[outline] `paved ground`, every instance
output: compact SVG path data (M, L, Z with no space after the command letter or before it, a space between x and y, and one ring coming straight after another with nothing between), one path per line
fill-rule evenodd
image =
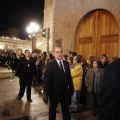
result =
M21 101L20 102L17 98L18 93L19 89L19 80L16 76L14 79L11 77L11 75L12 73L10 71L10 70L5 69L6 74L3 75L3 76L0 80L0 120L48 120L48 107L50 107L43 102L43 101L41 92L42 88L41 86L37 84L37 85L32 87L32 98L33 102L31 103L26 100L26 93ZM96 117L92 116L90 111L80 111L82 112L71 114L71 116L72 120L97 120L97 115ZM62 117L61 110L60 106L58 106L57 113L57 119L55 120L62 120ZM1 73L5 70L1 69L0 69L0 75L1 77ZM11 73L9 76L7 76L7 72L10 73ZM5 75L8 77L6 79Z
M6 69L8 68L3 68L3 70L0 66L0 79L7 78L8 76L8 78L13 74L11 72L13 71Z

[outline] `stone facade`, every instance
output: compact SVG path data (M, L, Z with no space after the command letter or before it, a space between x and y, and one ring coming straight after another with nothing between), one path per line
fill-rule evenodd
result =
M76 39L75 41L76 33L76 29L80 26L78 26L80 21L87 13L96 9L103 9L108 11L112 13L115 17L118 23L119 28L120 26L120 0L81 0L45 0L44 15L44 28L46 27L50 27L50 36L49 45L50 45L49 49L51 52L55 45L60 45L63 49L66 54L70 51L75 51ZM46 40L43 40L43 50L46 50ZM118 51L120 57L120 44L119 46L119 50ZM119 30L119 35L120 33L120 28ZM119 40L120 42L120 37Z
M25 40L21 40L15 39L17 40L10 38L0 37L0 49L5 51L6 53L7 50L11 50L18 53L26 51L25 50L25 49L29 49L31 52L32 48L32 41Z

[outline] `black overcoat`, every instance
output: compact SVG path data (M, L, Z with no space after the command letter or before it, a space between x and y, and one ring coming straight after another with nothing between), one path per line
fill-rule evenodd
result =
M63 97L65 97L72 96L74 92L74 89L72 80L70 70L69 63L67 61L63 60L64 68L65 68L65 72L62 70L60 68L56 60L55 59L47 63L45 74L45 90L47 93L50 99L54 98L55 100L55 98L60 99Z
M99 108L98 113L98 120L120 120L120 57L119 59L114 61L106 67L105 71L104 71L102 80L101 81L99 96L100 100Z

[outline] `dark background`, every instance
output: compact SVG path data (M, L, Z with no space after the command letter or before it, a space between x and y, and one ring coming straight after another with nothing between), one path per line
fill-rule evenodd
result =
M25 36L29 33L27 33L26 28L29 24L29 23L33 21L40 25L41 29L43 25L43 17L44 13L43 15L44 7L44 0L9 0L11 1L7 0L1 0L0 13L0 32L4 32L4 31L8 30L8 28L12 27L19 28L21 30L22 34L22 38L27 37Z

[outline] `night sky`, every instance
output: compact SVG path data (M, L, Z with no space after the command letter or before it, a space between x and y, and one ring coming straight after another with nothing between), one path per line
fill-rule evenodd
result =
M1 0L0 13L0 32L2 32L8 30L8 28L12 27L16 27L20 29L24 35L24 37L26 33L27 35L26 28L29 24L31 21L35 21L37 23L42 27L43 25L43 17L44 13L43 15L44 7L44 0L9 0L11 1L7 0Z

